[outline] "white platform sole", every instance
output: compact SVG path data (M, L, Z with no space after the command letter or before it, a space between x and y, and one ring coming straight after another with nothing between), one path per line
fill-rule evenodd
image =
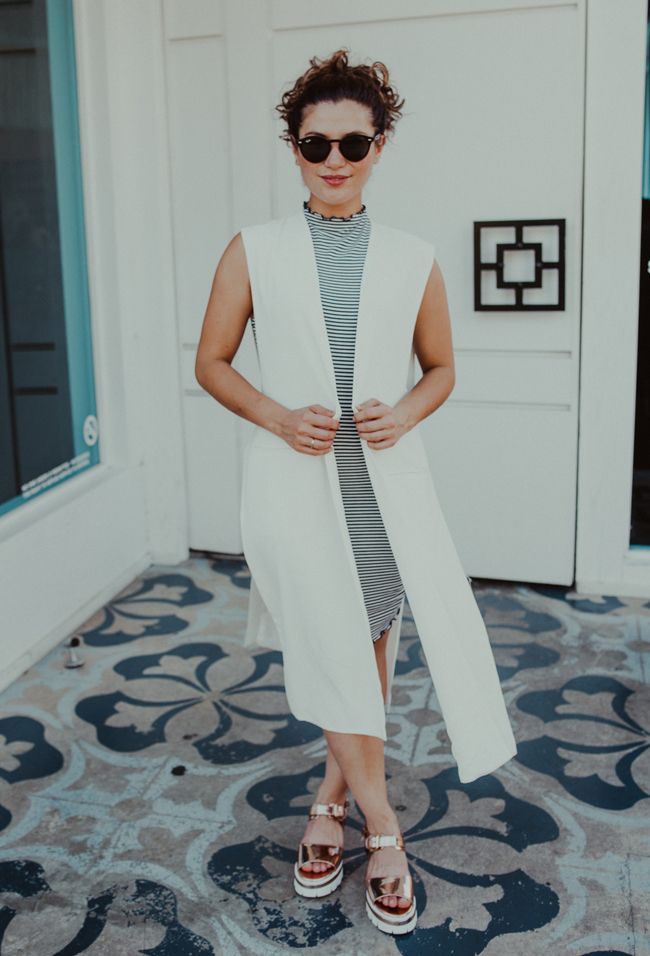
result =
M328 871L320 877L315 877L306 884L301 877L297 862L294 866L294 888L295 892L304 897L311 898L320 898L328 895L339 887L343 878L343 866L341 862L337 868Z
M412 931L416 927L418 916L417 911L415 908L411 916L406 919L398 917L393 921L389 914L380 916L376 914L366 897L366 910L368 917L374 926L383 932L392 935L401 935Z

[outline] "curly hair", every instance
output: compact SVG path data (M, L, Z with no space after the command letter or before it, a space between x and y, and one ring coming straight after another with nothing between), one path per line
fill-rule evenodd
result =
M310 66L295 82L292 88L282 95L280 104L275 107L288 128L279 136L284 140L297 139L305 107L322 101L337 102L343 99L351 99L369 107L372 114L372 121L377 132L391 134L400 115L405 99L400 100L396 89L389 84L389 73L385 64L380 61L352 66L348 62L349 48L342 47L323 60L315 56L310 59Z

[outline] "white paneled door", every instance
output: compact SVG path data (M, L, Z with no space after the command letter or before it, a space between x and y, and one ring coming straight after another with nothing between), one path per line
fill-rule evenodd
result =
M298 209L307 194L289 149L280 138L282 127L274 106L314 55L323 57L342 45L349 48L352 60L383 60L406 103L403 114L363 196L372 218L418 233L435 244L450 303L457 374L456 386L447 402L422 424L436 486L466 572L474 576L557 584L573 583L575 534L580 311L581 214L585 56L585 1L531 0L406 0L397 6L392 0L336 0L326 6L295 0L164 0L166 82L178 299L179 346L183 371L191 547L239 554L239 500L241 452L250 425L207 396L194 381L194 355L213 273L224 246L241 227ZM565 309L538 311L476 311L474 297L474 221L566 220ZM259 382L250 325L234 365L257 386Z

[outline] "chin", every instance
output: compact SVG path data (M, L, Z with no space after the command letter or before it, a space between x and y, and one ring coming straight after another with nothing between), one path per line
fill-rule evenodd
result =
M320 182L312 191L316 196L324 202L334 205L340 204L341 200L339 197L347 197L347 194L352 191L350 183L334 188L330 188L326 183Z

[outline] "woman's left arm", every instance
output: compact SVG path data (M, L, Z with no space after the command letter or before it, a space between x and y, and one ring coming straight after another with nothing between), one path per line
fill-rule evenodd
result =
M394 407L399 420L408 431L443 404L455 386L455 372L451 326L445 284L437 259L433 264L426 285L414 329L413 346L423 374L413 387Z

